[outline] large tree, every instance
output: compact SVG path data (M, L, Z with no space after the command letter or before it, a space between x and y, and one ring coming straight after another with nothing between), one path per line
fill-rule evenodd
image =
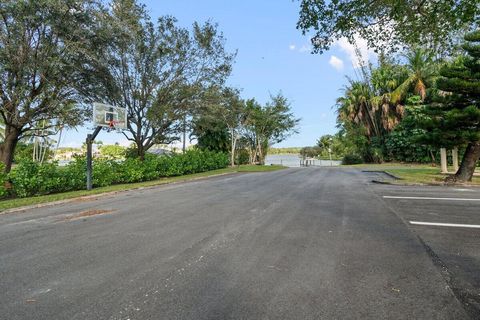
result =
M369 47L382 51L387 51L403 46L411 46L420 44L438 50L442 53L446 52L456 40L456 35L475 22L480 11L478 0L450 0L446 1L432 0L404 0L400 1L384 0L334 0L330 1L322 0L301 0L300 18L297 27L307 34L313 33L312 42L315 52L322 52L326 50L338 39L344 37L353 43L358 36L367 40Z
M222 88L214 87L209 90L209 92L206 96L205 102L207 105L206 113L222 122L228 130L230 146L229 150L230 154L230 163L232 167L235 165L237 143L241 135L248 116L244 101L240 98L240 91L237 89L228 87Z
M343 130L352 132L352 138L359 133L364 135L366 139L354 139L360 144L359 149L365 161L381 161L386 139L403 119L408 99L413 96L417 96L422 101L426 98L428 93L432 90L437 69L428 52L422 49L414 49L405 54L405 64L400 64L391 58L381 55L378 66L362 66L359 70L362 76L362 80L350 80L344 91L344 96L337 99L338 124Z
M110 17L112 31L119 35L112 49L105 54L104 62L113 78L111 89L107 100L111 103L128 109L128 130L124 133L127 138L135 143L139 158L143 158L147 150L155 144L165 144L176 140L186 116L185 107L194 96L199 94L198 90L203 90L213 84L221 84L229 74L234 55L226 52L224 36L217 30L217 25L208 22L202 25L194 22L192 31L178 26L175 18L168 16L160 17L156 24L152 22L144 7L133 0L114 0Z
M297 126L300 121L291 111L290 101L280 93L271 97L269 102L263 106L259 104L254 100L248 100L246 103L248 117L245 123L246 130L245 134L250 142L251 153L253 153L252 161L264 164L268 149L272 145L281 142L293 134L298 132Z
M2 0L0 4L0 113L4 127L4 140L0 147L0 159L5 165L5 171L10 171L16 145L21 138L30 136L37 129L39 123L48 123L48 129L81 124L85 117L85 104L101 86L93 85L98 71L96 67L95 50L101 50L106 40L105 35L98 26L101 7L93 0L65 0L61 1L43 0Z
M192 131L189 138L195 138L197 142L196 146L202 150L207 150L211 151L228 153L230 149L229 131L223 120L213 116L209 113L204 113L194 117L192 124Z
M466 54L455 61L445 66L440 72L441 77L437 81L438 93L431 103L425 108L426 120L420 123L421 127L427 131L423 138L428 143L442 147L452 147L462 145L467 146L459 169L455 175L448 180L457 181L471 181L477 163L480 157L480 29L465 36L466 43L462 46Z

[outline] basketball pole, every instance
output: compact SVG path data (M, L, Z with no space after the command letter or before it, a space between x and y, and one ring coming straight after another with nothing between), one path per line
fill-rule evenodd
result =
M86 171L87 179L87 190L92 190L92 184L93 186L92 179L92 145L96 137L101 130L102 128L101 126L97 126L93 133L92 134L88 134L86 139L87 155L86 159L87 165L87 173Z

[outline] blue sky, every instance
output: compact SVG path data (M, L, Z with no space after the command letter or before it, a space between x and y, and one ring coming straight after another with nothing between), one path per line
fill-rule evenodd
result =
M336 132L335 123L335 114L332 108L346 81L345 75L354 75L353 47L343 40L336 43L329 52L319 55L310 54L309 38L304 36L296 29L299 7L299 2L290 0L248 0L236 1L214 0L164 0L160 1L143 0L154 20L162 15L173 15L178 19L180 25L188 27L195 21L203 22L209 20L218 23L227 40L227 48L231 51L238 50L236 62L228 84L243 89L242 94L243 98L255 98L262 103L268 101L270 95L281 91L291 102L293 111L297 117L301 119L300 132L276 146L312 146L321 135ZM61 142L61 146L80 146L89 130L88 126L67 132ZM108 144L118 142L123 145L128 144L122 134L101 132L97 138ZM361 42L360 47L367 57L370 53Z

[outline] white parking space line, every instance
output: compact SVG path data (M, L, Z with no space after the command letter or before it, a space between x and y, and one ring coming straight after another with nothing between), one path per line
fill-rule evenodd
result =
M480 225L464 224L443 223L427 222L413 221L409 221L409 223L413 225L432 226L452 227L463 228L471 228L480 229Z
M480 202L480 199L476 198L448 198L428 197L415 197L397 196L383 196L383 198L388 199L399 199L418 200L435 200L454 201L469 201Z

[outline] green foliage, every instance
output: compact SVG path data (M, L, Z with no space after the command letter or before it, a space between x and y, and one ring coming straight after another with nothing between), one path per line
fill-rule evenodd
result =
M53 193L63 191L65 181L60 172L56 163L39 164L30 160L21 162L12 170L8 176L13 185L13 192L18 197L26 197L32 195L39 195L51 192Z
M291 147L281 148L273 147L269 149L269 154L299 154L301 149L303 148L299 147Z
M210 116L210 114L206 113L202 113L198 118L194 119L193 124L193 128L191 136L196 137L197 141L197 148L202 150L206 150L218 152L225 152L225 153L230 151L230 141L228 129L224 122L219 118Z
M252 99L246 101L246 111L248 115L245 125L244 132L244 137L249 146L250 153L254 155L250 162L263 164L269 148L272 145L281 142L293 134L298 133L297 125L300 121L291 111L291 105L287 98L280 93L269 98L271 99L264 107Z
M427 162L434 154L424 143L420 143L414 139L424 132L417 129L417 123L427 118L420 117L417 111L412 115L413 109L407 111L405 106L415 106L420 109L425 100L430 98L435 90L435 82L438 77L439 61L434 61L432 52L418 47L407 52L404 56L405 65L380 55L378 67L361 67L362 80L351 81L345 89L345 94L337 100L337 122L347 147L343 149L343 154L356 154L361 155L365 162L378 162L395 160L402 161ZM410 144L410 148L405 147Z
M153 21L144 5L134 0L113 0L110 13L106 14L110 33L116 35L112 50L105 51L101 60L108 75L104 80L109 89L105 99L113 101L119 106L128 108L129 125L125 133L129 140L135 143L138 158L143 158L146 152L155 144L167 144L178 140L178 133L186 129L188 118L199 104L200 98L208 87L223 83L230 73L234 55L227 52L225 48L226 40L215 24L208 22L201 24L195 22L190 30L181 26L173 16L163 16Z
M357 154L348 154L343 157L342 162L343 165L349 165L360 164L364 162L362 156L361 156Z
M312 147L305 147L300 150L300 152L299 152L302 157L307 157L312 158L320 156L321 152L322 152L322 148L318 146L314 146Z
M118 145L102 145L98 147L102 158L110 159L111 160L115 160L124 159L126 155L126 148L122 146Z
M315 0L302 0L299 20L297 27L306 34L314 31L312 43L316 52L323 52L329 49L335 40L345 37L352 43L360 36L367 40L369 47L381 52L396 50L400 47L413 46L420 44L428 45L439 50L441 54L445 54L455 41L456 32L462 31L474 24L480 12L480 7L477 0L464 0L448 1L426 0L379 1L361 0L337 1Z
M405 117L402 121L385 139L383 153L386 161L415 162L422 163L437 162L439 152L437 148L425 144L420 141L425 134L425 130L418 128L418 123L425 119L423 112L424 107L420 104L420 97L412 97L409 101L412 105L406 107L406 113Z
M14 156L14 162L21 162L25 161L32 160L33 156L33 153L34 145L30 143L29 144L25 143L19 142L16 147L15 149ZM50 159L53 154L49 147L46 151L45 160Z
M415 136L421 134L419 130L411 130L413 131L398 129L391 133L386 139L384 147L385 147L384 153L386 162L387 161L412 162L423 163L435 162L438 151L426 146L415 142Z
M468 143L473 143L480 140L480 37L468 36L466 38L471 40L464 46L467 54L444 66L440 72L441 77L437 80L437 85L439 92L433 96L432 101L425 106L424 110L425 118L419 122L419 126L426 131L422 138L424 142L437 147L453 147Z
M159 156L147 154L143 161L136 158L129 158L121 162L103 159L95 159L93 166L93 183L94 187L100 187L123 183L129 183L154 180L163 177L169 177L203 172L223 168L228 165L228 156L223 153L195 150L190 150L183 154L168 156ZM60 167L55 163L40 164L30 161L22 161L12 170L8 177L13 186L13 194L17 197L25 197L84 189L86 178L86 158L79 157L65 167ZM0 195L6 195L6 191L0 188Z
M26 136L38 129L38 123L48 119L48 126L41 128L46 131L63 126L75 126L82 123L86 114L85 102L94 97L103 87L96 81L101 77L99 73L97 53L104 50L109 41L106 36L114 36L101 32L101 9L98 0L66 0L62 1L40 0L31 1L21 0L5 0L0 2L0 86L0 107L5 127L5 139L0 148L0 157L6 166L6 171L10 170L16 143L21 136Z
M8 173L7 175L4 171L4 164L2 163L0 163L0 198L2 198L8 195L7 182L8 184Z
M442 67L437 84L438 92L424 109L426 115L425 120L418 124L425 132L422 138L425 143L438 147L451 147L467 145L460 167L452 180L465 181L471 181L480 155L480 29L465 36L466 43L462 46L466 54Z
M244 148L243 148L239 150L238 149L236 163L238 165L242 165L249 164L250 160L250 156L248 150Z

